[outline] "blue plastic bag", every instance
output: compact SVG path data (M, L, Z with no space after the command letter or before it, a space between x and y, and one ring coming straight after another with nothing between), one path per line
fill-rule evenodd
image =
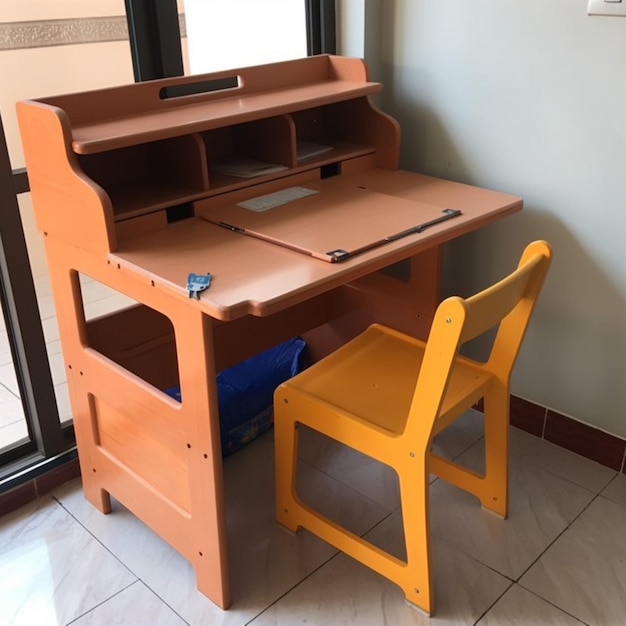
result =
M216 377L220 418L222 452L224 456L235 452L271 427L273 419L273 393L277 386L302 370L302 357L306 344L301 338L294 338L269 349L221 372ZM168 395L181 401L180 387L176 386L165 390Z

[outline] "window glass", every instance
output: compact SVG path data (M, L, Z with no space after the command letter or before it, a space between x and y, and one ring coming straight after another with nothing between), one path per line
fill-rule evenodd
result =
M305 1L298 0L185 0L185 15L190 73L197 74L303 57L307 55Z

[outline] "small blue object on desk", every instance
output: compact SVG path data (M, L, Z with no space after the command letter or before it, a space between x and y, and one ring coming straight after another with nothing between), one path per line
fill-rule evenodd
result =
M216 378L220 421L222 451L223 457L235 452L270 428L273 423L273 393L278 385L300 372L303 368L303 354L306 344L301 338L295 337L254 356L217 374ZM170 397L182 402L181 391L179 385L164 390Z
M187 287L189 298L194 298L199 301L199 293L205 290L209 287L211 281L212 275L208 272L205 274L188 273Z

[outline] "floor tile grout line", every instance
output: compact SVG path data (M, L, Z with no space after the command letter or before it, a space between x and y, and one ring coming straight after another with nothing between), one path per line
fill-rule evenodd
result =
M556 538L548 545L531 565L519 576L517 580L512 580L512 584L508 586L504 593L499 597L483 615L483 616L488 614L495 604L506 592L512 588L513 584L516 584L526 591L528 591L534 595L536 594L522 586L519 581L528 571L550 548L592 504L594 502L600 497L607 500L606 496L602 496L602 492L597 493L593 490L583 487L577 483L564 477L541 466L537 465L539 467L543 470L560 478L587 490L588 491L593 494L593 497L567 525L564 530L560 532ZM301 580L296 583L268 606L263 609L259 614L246 623L250 624L260 616L267 611L267 609L276 604L281 599L290 593L303 582L309 578L315 573L335 558L340 552L337 552L317 567ZM136 576L136 580L123 589L112 595L110 599L114 597L138 581L139 581L143 584L165 604L179 617L186 623L188 623L175 611L157 594L154 591L150 586L145 583L145 581L138 576ZM67 509L59 499L53 496L53 499L76 521L89 532L92 537L93 537L110 552L106 546L94 536L88 528ZM379 525L393 513L396 509L394 511L390 511L384 518L377 522L368 530L364 534L368 533ZM536 596L547 602L559 610L569 615L571 615L566 611L546 600L540 596ZM366 498L368 496L363 496L360 492L339 480L339 482ZM134 575L131 569L117 557L111 553L115 558L119 561ZM337 481L338 479L327 474L315 467L316 470L328 476L333 480ZM619 475L617 472L603 489L603 490ZM586 623L572 615L574 619L582 624ZM479 438L466 449L468 449L477 443L481 439ZM463 452L462 452L457 455L453 458L458 458ZM302 459L302 462L310 466L311 465ZM502 576L505 576L499 572L496 572ZM69 623L73 623L76 620L73 620ZM384 507L383 508L388 509L388 507ZM506 576L504 577L511 580Z
M125 563L106 546L102 541L65 506L57 496L53 493L50 497L73 519L98 543L114 558L130 573L138 580L142 579Z
M343 553L339 550L335 550L337 551L326 560L310 572L303 578L297 582L281 594L256 615L244 624L244 626L250 626L251 624L288 595L303 583L324 567Z
M21 400L20 396L14 393L4 382L0 381L0 386L2 387L11 394L11 395L19 400Z
M545 440L545 432L547 425L548 415L548 411L547 407L544 407L544 414L542 422L542 427L540 439Z
M139 581L147 588L180 618L186 623L189 623L164 599L140 576L135 572L123 561L114 553L83 523L53 494L51 494L51 499L59 504L62 508L65 511L98 543L117 561L131 574L136 578L135 582Z
M515 584L515 582L505 576L511 583L506 588L492 603L476 620L472 625L475 626L480 622L503 597Z
M386 520L392 515L398 511L401 511L401 502L396 507L392 509L372 499L366 495L334 477L303 460L299 458L299 461L342 485L344 488L348 488L360 497L377 506L385 510L386 512L382 518L375 522L367 529L358 535L362 538L362 539ZM340 524L336 520L335 523ZM332 544L327 544L333 547Z
M552 542L532 564L520 575L518 579L514 579L500 572L492 566L481 561L473 556L461 551L464 554L476 562L492 571L502 577L506 579L511 583L504 591L474 623L473 626L476 626L503 597L507 593L516 586L528 592L579 622L587 626L594 626L589 624L550 601L540 596L531 590L526 588L519 582L521 578L537 561L554 542ZM569 524L568 526L559 536L569 528Z
M389 509L389 507L378 502L362 492L358 490L322 469L299 457L298 456L298 461L304 464L310 468L343 486L345 488L349 489L369 502L386 510L387 514L385 518L399 508L399 505L392 509ZM378 462L375 458L374 460Z
M335 553L304 577L284 592L250 620L243 626L248 626L275 605L318 571L337 557L345 553L337 549L331 544L324 542L336 551ZM361 534L360 537L363 538L386 520L397 511L401 507L397 507L396 509L388 511L386 515ZM367 496L362 496L379 506L383 506L367 498ZM364 495L350 487L348 487L360 495ZM298 459L311 467L308 462ZM338 480L330 476L329 476L332 480ZM311 532L304 529L300 529L306 532ZM323 473L320 469L316 471ZM354 559L357 564L358 560ZM346 486L344 483L340 483ZM368 567L362 564L364 567ZM382 507L386 509L387 507Z
M516 584L526 591L530 591L520 583L521 578L537 563L554 544L571 526L591 505L593 502L603 496L590 491L594 496L551 542L547 545L537 557L517 578L513 578L501 572L488 563L486 563L467 552L458 548L455 548L461 553L468 557L502 577L506 579L512 583L499 598L514 585ZM578 621L586 626L590 626L578 618L572 615ZM569 615L569 613L560 607L553 605L561 611ZM488 612L487 610L474 625L475 626ZM488 610L491 610L495 604L494 602ZM553 604L546 599L541 598L550 604Z
M580 517L597 499L601 497L600 494L594 494L594 496L566 526L544 549L537 557L514 581L519 584L522 577L530 571L530 570L546 553L560 538L564 533L568 531L571 527Z
M494 607L513 587L517 586L525 591L530 593L541 600L552 606L559 611L571 617L585 626L592 626L559 606L523 586L519 581L523 575L527 572L554 542L552 542L536 560L530 565L528 569L523 572L518 579L514 579L500 572L492 566L485 563L468 554L464 553L478 563L486 567L495 573L506 579L511 583L503 592L482 614L474 623L473 626L477 626L482 619L487 616ZM569 528L569 524L568 526L563 532Z
M84 524L67 508L55 494L51 494L51 499L55 502L91 536L96 541L131 574L137 579L131 585L138 581L145 585L148 589L179 617L187 624L183 617L161 597L157 593L144 579L135 572L115 554ZM319 570L342 552L329 544L335 551L335 553L278 597L255 616L252 621L267 611L268 609ZM398 508L390 510L352 488L342 483L332 476L327 475L330 478L338 482L374 504L386 510L385 516L361 534L362 537L370 532L394 513ZM310 465L306 460L298 459L310 467L321 473L326 474L320 470Z
M69 621L63 626L70 626L80 619L91 613L96 609L105 604L120 594L139 582L139 579L136 579L110 596L98 603L88 610Z
M185 619L163 598L142 578L138 577L138 582L141 582L148 591L154 596L163 604L169 608L176 616L180 618L183 623L190 626L190 622Z
M514 583L520 587L520 588L553 607L563 613L574 619L581 624L585 626L593 626L593 624L590 624L584 621L580 618L559 606L547 599L539 595L535 592L529 589L528 589L518 582Z
M510 456L514 457L519 460L531 464L535 467L549 474L587 491L591 493L595 496L600 495L603 490L619 475L616 470L612 470L616 474L609 479L609 480L598 492L573 480L561 474L538 463L537 463L523 455L517 454L510 452ZM584 457L580 457L588 461L593 461ZM573 451L572 454L576 454ZM611 467L606 469L612 469Z

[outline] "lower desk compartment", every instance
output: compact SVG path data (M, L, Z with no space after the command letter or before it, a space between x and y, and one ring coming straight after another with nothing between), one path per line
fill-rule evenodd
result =
M295 337L262 351L222 370L217 374L216 383L220 416L222 455L232 454L272 426L273 391L278 385L300 371L303 366L305 343L301 338ZM118 376L123 376L126 370L179 402L183 401L179 380L174 328L168 318L145 305L137 305L96 319L87 323L87 335L90 348L97 351L123 369L117 368ZM177 413L172 413L172 424L168 424L167 419L155 419L154 415L139 414L130 405L128 414L113 408L94 395L94 408L101 445L117 458L131 460L123 462L142 476L146 473L139 470L139 464L145 465L148 475L153 476L152 460L161 458L164 467L179 465L176 458L169 459L171 442L180 439L176 426ZM167 483L161 491L169 493L169 479L157 481ZM144 413L139 401L140 412Z

